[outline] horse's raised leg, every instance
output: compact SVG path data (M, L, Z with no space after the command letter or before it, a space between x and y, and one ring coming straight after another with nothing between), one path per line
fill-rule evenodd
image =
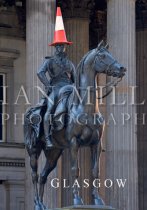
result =
M78 159L78 152L79 146L76 138L74 136L71 141L70 150L71 169L72 177L72 181L78 179L79 175ZM74 205L83 205L83 203L82 199L79 195L79 191L77 185L74 185L73 191L74 199L73 201Z
M40 205L42 206L42 210L45 210L46 208L44 204L43 203L44 187L46 183L47 179L48 176L51 171L56 167L57 163L57 161L62 153L62 150L60 149L49 149L51 150L46 150L44 151L46 159L46 163L43 170L40 175L39 188L39 193Z
M92 171L93 179L99 179L100 161L100 155L102 150L101 146L101 142L99 141L98 145L96 144L92 145L91 148L91 159ZM93 187L92 195L94 202L95 205L105 205L104 202L99 195L98 189Z

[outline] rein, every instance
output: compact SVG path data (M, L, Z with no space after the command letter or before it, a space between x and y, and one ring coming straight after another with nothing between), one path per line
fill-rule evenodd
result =
M114 87L123 79L121 78L117 79L115 82L115 80L108 83L104 86L104 90L105 89L108 87L113 86L106 94L101 97L96 98L98 99L102 99L106 97L112 92L113 88Z
M108 87L112 87L106 94L101 97L96 98L98 99L102 99L106 97L107 96L112 92L113 88L114 87L123 79L121 78L118 79L117 77L117 79L110 82L106 84L103 88L106 89ZM77 88L77 89L82 90L88 90L86 88L78 87ZM99 90L97 88L93 90Z
M118 78L116 78L116 79L112 81L107 83L103 88L105 89L111 87L111 89L107 92L105 92L107 93L101 96L103 97L99 97L96 99L102 99L106 97L113 91L113 87L115 87L122 79L122 77ZM100 59L100 61L102 63L106 66L106 68L104 72L102 73L111 73L113 65L118 61L116 60L115 59L112 63L108 64L103 61L103 59ZM98 56L100 58L99 56L99 52L98 55L95 59L92 66L92 71L94 68L94 66L96 62ZM86 89L78 86L80 85L77 85L77 89L83 90ZM83 60L83 62L84 63L84 62L86 58L86 56L85 56ZM86 55L89 55L90 52L89 51ZM82 70L84 65L85 64L83 64L82 65Z

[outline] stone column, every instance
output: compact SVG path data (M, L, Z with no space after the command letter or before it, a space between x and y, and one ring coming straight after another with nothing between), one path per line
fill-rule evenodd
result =
M86 0L79 2L73 1L75 2L69 3L70 2L64 0L64 4L61 4L61 7L63 15L65 27L66 32L68 40L73 42L73 45L67 47L67 52L68 56L76 66L84 55L86 53L89 51L89 15L93 5L92 6L92 1ZM90 176L90 153L89 148L81 148L79 154L79 159L80 175L79 182L81 186L84 178L89 178ZM69 158L67 158L69 155L68 151L65 151L62 158L62 178L65 178L70 179L70 169L71 171L70 165ZM69 190L63 189L62 194L62 206L72 205L72 188L69 195ZM91 203L91 188L87 188L89 189L81 189L80 195L82 195L83 200L85 205L86 204Z
M56 4L54 0L44 0L40 1L34 0L28 0L27 3L27 39L26 43L27 51L27 65L26 76L27 92L32 106L38 102L37 93L35 86L38 85L37 75L36 74L39 67L43 61L45 56L49 55L50 57L53 53L53 48L48 46L48 43L51 43L53 38L55 23L55 16L56 12L55 5ZM26 197L25 210L32 210L34 201L33 196L33 186L31 178L31 173L28 155L26 151ZM45 195L45 199L44 203L50 208L59 206L61 205L57 205L57 198L59 197L54 189L55 188L51 188L49 182L46 184ZM44 167L44 163L45 159L43 155L40 158L40 162L39 166L40 166L39 172ZM57 177L57 169L55 169L51 175L49 179L53 177Z
M36 74L38 69L42 63L44 59L45 56L53 54L53 50L54 48L48 46L48 43L52 42L55 24L55 4L54 0L46 1L44 0L40 2L41 1L37 1L29 0L31 1L27 1L27 9L26 7L27 14L26 18L27 23L26 28L26 35L27 43L26 41L27 55L27 68L26 73L27 79L26 80L27 87L31 100L31 104L36 104L38 98L34 87L38 84L39 80L37 80L37 76Z
M65 26L66 31L68 39L72 41L73 43L74 44L69 47L68 46L67 52L70 58L74 63L76 65L77 65L85 53L88 52L89 48L89 16L90 12L93 7L93 1L86 0L79 2L73 1L72 0L70 4L69 1L65 0L64 0L64 4L61 4L61 6L63 14Z
M67 52L70 58L74 63L76 65L77 65L85 53L88 52L89 48L89 19L87 18L80 18L76 17L74 18L66 18L65 21L66 32L67 34L71 41L72 39L73 45L69 47L68 46Z
M112 99L112 95L108 97L107 104L107 113L108 117L107 120L111 118L109 121L109 125L106 124L107 129L106 168L106 177L115 180L120 178L123 179L127 179L124 189L120 188L114 183L113 187L107 189L106 195L107 203L120 210L128 209L131 210L138 210L138 191L137 156L137 149L136 128L135 121L134 117L136 112L136 105L130 105L133 95L130 86L136 86L136 76L135 33L135 0L108 0L107 11L107 34L108 42L110 45L110 50L115 58L122 64L127 68L127 72L120 85L116 92L116 103L122 103L125 99L126 101L125 105L111 105ZM114 121L110 116L111 112L116 120ZM123 112L125 115L125 122L123 126Z

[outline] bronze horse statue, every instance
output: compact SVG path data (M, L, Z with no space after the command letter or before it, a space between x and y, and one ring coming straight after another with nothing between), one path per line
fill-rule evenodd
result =
M99 111L95 114L96 96L96 81L95 79L97 74L102 73L116 78L118 82L125 74L126 69L114 59L108 50L108 46L104 46L102 42L101 42L96 49L89 51L82 59L78 65L76 71L76 85L68 85L60 89L59 96L60 100L58 101L53 119L58 123L53 123L52 134L52 140L54 147L46 149L44 137L43 123L32 123L29 118L31 116L35 116L40 107L31 108L26 112L25 117L24 131L25 143L30 159L30 163L32 171L32 180L34 185L35 195L35 210L45 210L46 208L43 203L44 186L50 173L56 166L59 158L65 148L70 149L70 157L71 171L73 179L78 179L79 175L78 158L78 151L80 147L89 146L91 150L91 158L93 179L99 178L99 162L102 149L102 136L104 128L104 120ZM39 192L38 188L37 161L43 149L46 158L46 162L43 170L40 175L39 186ZM82 205L83 203L82 198L80 197L78 189L75 187L73 190L73 197L74 195L73 204L76 205ZM98 193L97 189L94 188L92 192L93 200L95 205L102 205L104 204ZM40 111L42 117L46 111ZM41 110L45 110L45 108L41 108Z

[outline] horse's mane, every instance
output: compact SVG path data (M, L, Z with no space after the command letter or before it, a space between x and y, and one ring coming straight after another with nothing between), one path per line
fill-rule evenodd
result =
M91 53L92 52L96 49L91 49L93 50L88 51L83 57L77 66L76 71L76 76L77 74L76 81L76 86L79 87L79 80L80 76L84 71L84 63L86 59Z

